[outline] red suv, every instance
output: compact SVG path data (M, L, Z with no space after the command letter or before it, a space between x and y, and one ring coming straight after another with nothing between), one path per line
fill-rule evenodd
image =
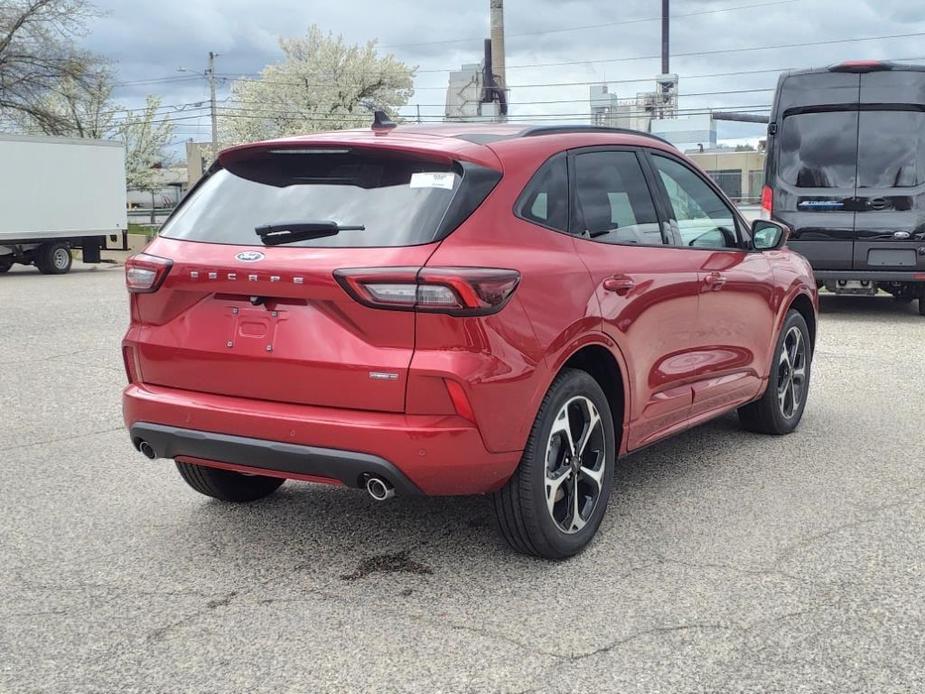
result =
M816 285L807 261L784 247L788 229L770 220L748 224L714 184L670 144L641 133L602 128L448 125L436 127L379 127L250 144L226 150L164 226L158 238L125 265L132 320L122 346L129 384L124 393L124 417L134 445L149 458L174 458L184 480L197 491L225 501L250 501L271 494L286 478L364 488L377 500L400 494L453 495L492 494L502 534L517 551L552 558L572 556L593 538L608 504L616 458L736 408L746 429L782 435L796 428L806 403L817 316Z

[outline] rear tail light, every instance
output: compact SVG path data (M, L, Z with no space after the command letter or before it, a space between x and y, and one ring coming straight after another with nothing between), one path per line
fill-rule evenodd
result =
M128 258L125 265L126 281L126 286L129 292L136 293L149 293L154 292L160 287L170 270L173 264L172 260L143 253Z
M770 186L765 185L762 190L761 197L761 218L766 219L770 219L773 212L773 191Z
M520 280L520 275L516 270L460 267L439 268L395 267L394 268L344 269L334 271L335 280L358 302L374 308L440 313L458 316L476 316L492 314L502 309L512 295Z

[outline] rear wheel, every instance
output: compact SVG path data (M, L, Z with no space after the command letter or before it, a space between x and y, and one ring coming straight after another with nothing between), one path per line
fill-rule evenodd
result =
M4 273L8 272L11 268L13 264L12 259L4 258L0 258L0 273Z
M62 242L44 244L35 250L34 263L41 273L46 274L65 274L71 269L72 259L68 245Z
M925 293L923 293L918 300L918 311L921 316L925 316Z
M494 494L494 506L502 535L513 548L519 552L551 559L562 559L580 552L594 536L604 516L611 489L616 450L613 420L608 402L598 383L584 371L569 369L560 374L549 389L534 423L520 465L505 487Z
M804 318L796 310L789 310L777 344L766 391L760 400L739 408L738 413L740 421L745 428L753 432L780 435L790 433L797 427L804 411L810 382L812 351L808 329Z
M243 474L231 471L213 468L176 461L176 465L184 481L197 492L223 501L234 502L249 502L268 496L281 486L285 480L278 478Z

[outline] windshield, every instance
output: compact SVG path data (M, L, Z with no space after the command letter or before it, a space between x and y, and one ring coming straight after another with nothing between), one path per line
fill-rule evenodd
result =
M325 220L346 228L331 236L304 239L287 244L292 247L381 247L416 245L433 241L461 178L452 165L402 155L358 152L349 150L319 152L279 150L259 153L211 175L176 212L163 228L161 235L169 238L235 245L263 245L254 230L259 226Z

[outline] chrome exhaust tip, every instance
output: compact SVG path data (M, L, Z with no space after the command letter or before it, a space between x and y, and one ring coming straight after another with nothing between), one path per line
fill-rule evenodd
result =
M146 441L141 441L138 446L138 450L149 459L153 460L157 458L156 452L154 448L151 444Z
M366 481L366 490L373 499L377 501L384 501L395 496L395 491L392 485L385 480L381 478L373 476L369 476Z

